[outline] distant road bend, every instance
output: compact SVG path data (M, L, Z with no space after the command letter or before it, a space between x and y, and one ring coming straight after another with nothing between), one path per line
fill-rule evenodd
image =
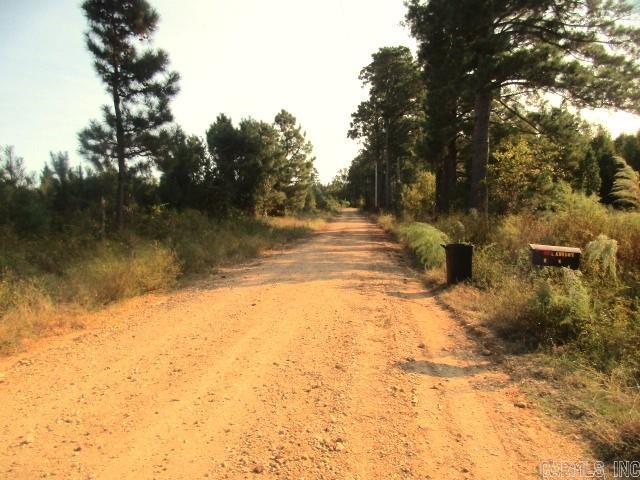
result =
M355 211L347 210L322 233L246 265L217 274L186 290L164 295L145 295L98 312L87 330L38 342L24 355L0 360L0 478L141 479L238 479L243 478L304 479L503 479L538 478L538 463L547 459L572 460L584 455L579 446L552 430L533 410L515 407L519 389L490 360L476 353L477 346L403 263L401 251L379 228Z

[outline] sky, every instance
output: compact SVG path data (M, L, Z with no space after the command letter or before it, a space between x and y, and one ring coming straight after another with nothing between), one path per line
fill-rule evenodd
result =
M402 24L405 8L402 0L150 0L162 18L153 44L168 52L172 68L181 74L181 91L171 104L175 121L190 133L202 136L220 112L227 114L236 122L246 117L269 121L283 108L295 115L312 143L321 180L326 183L357 154L359 144L346 138L351 114L367 95L358 78L360 69L370 62L372 53L382 46L405 45L415 51L415 42ZM51 151L68 151L74 164L79 164L77 133L93 118L100 118L100 106L109 100L93 68L83 37L86 25L78 0L0 0L0 145L13 145L29 170L40 171ZM640 118L622 113L592 112L586 115L589 120L602 123L616 135L623 131L634 132L640 129Z

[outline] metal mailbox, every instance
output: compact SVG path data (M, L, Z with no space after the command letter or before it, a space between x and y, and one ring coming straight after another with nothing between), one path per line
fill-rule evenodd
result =
M581 249L573 247L554 246L535 244L530 244L532 263L538 266L566 267L579 270L582 252Z

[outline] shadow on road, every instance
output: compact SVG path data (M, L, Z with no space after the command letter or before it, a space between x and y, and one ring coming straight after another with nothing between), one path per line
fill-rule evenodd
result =
M448 378L471 377L489 369L489 364L481 364L464 367L424 360L417 360L415 361L407 361L397 362L395 366L408 373L416 373L434 377Z

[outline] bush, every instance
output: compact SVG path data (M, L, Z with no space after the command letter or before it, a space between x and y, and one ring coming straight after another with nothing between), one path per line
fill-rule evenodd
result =
M561 345L577 338L595 316L592 298L589 290L582 282L580 273L564 268L559 271L547 271L537 274L532 274L529 279L517 276L511 277L494 294L499 299L493 314L496 328L509 339L517 339L526 347L536 347L541 344L550 345Z
M0 354L13 353L20 349L21 340L26 337L38 335L66 324L76 325L75 321L62 309L56 308L44 285L37 279L23 280L15 278L12 274L5 272L0 279Z
M511 277L518 275L521 270L531 270L528 268L529 256L528 249L522 249L512 254L504 251L495 244L491 244L478 247L474 249L473 262L473 277L472 282L477 287L486 290L499 288L506 281Z
M378 224L386 231L395 235L399 235L398 225L394 216L390 214L379 214L376 219Z
M550 275L538 283L535 293L530 303L529 313L537 326L541 327L539 332L544 335L544 340L554 344L562 344L577 337L593 317L593 311L591 297L587 288L583 285L579 273L563 267L558 275Z
M595 239L587 244L585 250L583 268L588 273L602 282L608 282L617 283L617 254L618 246L616 241L608 238L606 235L600 235Z
M410 219L416 219L423 220L433 216L435 209L435 175L430 172L421 172L417 174L416 179L412 184L403 186L401 194L401 204L404 214Z
M408 226L401 229L400 232L401 237L408 245L415 254L417 258L425 269L429 269L441 266L444 262L445 258L445 252L441 245L449 242L448 238L445 233L430 225L423 223L413 223Z

